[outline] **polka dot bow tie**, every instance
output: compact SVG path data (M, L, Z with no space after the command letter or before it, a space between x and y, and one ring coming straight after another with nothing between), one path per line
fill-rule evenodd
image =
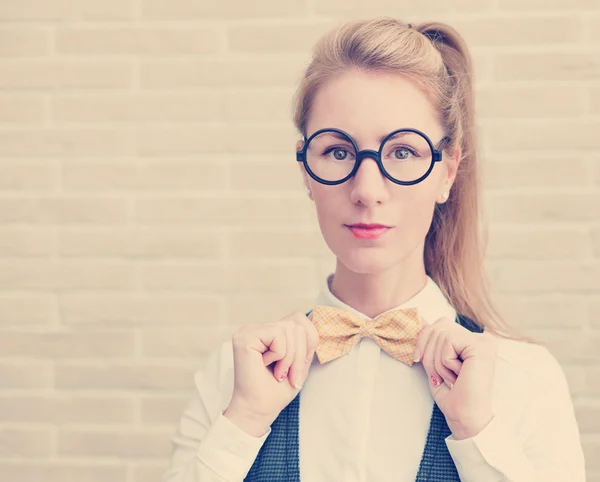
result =
M426 324L419 314L417 308L394 309L386 312L376 317L372 320L366 320L352 313L335 307L317 305L309 316L320 335L320 341L316 351L317 356L321 365L344 355L351 351L363 337L371 338L385 351L394 358L410 366L413 364L413 356L416 345L417 335Z

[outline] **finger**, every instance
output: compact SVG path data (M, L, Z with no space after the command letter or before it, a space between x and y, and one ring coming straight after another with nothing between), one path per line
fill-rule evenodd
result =
M454 348L454 345L451 339L451 335L449 333L446 338L445 343L441 346L440 353L441 361L442 365L448 369L456 378L459 375L462 367L462 362L458 356ZM456 383L453 380L452 383Z
M285 356L286 350L286 339L283 327L281 325L269 324L264 327L264 334L260 335L260 340L265 346L266 351L264 351L262 356L264 365L267 366L276 361L280 360Z
M287 376L295 355L296 348L294 340L294 330L295 328L293 323L285 324L283 327L286 343L286 351L284 357L275 363L274 374L275 378L279 381L283 381Z
M418 361L422 361L425 349L433 332L435 331L433 325L429 325L420 330L418 335L414 352L415 361L418 356Z
M425 369L429 379L430 383L435 387L442 383L443 379L437 371L435 367L435 355L436 341L440 331L434 330L429 338L428 342L424 349L423 359L422 363ZM438 384L434 383L434 379L437 380Z
M445 382L448 382L454 384L457 378L455 373L445 366L443 362L444 352L444 347L450 345L450 349L452 349L451 344L448 343L449 333L445 332L440 332L440 333L436 340L434 363L435 368Z
M310 364L314 357L315 353L320 341L320 335L317 329L310 318L308 318L304 313L299 313L298 321L301 325L305 327L306 333L306 352L305 363Z
M306 357L306 348L307 344L306 337L306 330L304 326L297 323L295 331L295 344L296 348L294 358L288 375L288 379L295 388L301 388L304 381L304 374L306 365L304 361Z

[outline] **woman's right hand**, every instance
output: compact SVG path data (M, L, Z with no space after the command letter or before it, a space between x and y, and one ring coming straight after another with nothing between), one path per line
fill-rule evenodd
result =
M303 312L295 312L276 322L246 324L235 333L232 339L234 359L234 388L232 398L225 415L234 413L238 420L242 417L270 426L280 413L297 395L309 372L319 341L319 333L310 319Z

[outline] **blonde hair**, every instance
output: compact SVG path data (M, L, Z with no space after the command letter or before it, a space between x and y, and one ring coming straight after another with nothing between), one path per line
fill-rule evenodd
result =
M459 314L467 317L486 330L508 339L530 342L534 340L519 333L502 319L492 302L484 266L484 244L479 227L481 218L479 169L477 164L476 135L474 121L473 77L471 57L465 42L455 29L443 23L428 23L412 26L390 18L347 23L325 35L315 46L312 60L299 84L294 100L294 122L298 130L306 137L306 127L314 97L320 86L332 78L350 69L401 74L414 82L427 94L440 113L440 120L451 140L448 151L452 153L459 147L461 154L461 161L451 193L446 203L436 205L431 227L425 239L424 258L426 272L437 284Z

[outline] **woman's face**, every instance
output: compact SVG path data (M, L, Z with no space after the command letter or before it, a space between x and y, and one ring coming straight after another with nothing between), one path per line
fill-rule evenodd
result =
M324 185L314 180L307 174L303 164L299 163L306 184L316 205L318 220L325 241L340 262L353 272L367 274L375 273L422 258L425 237L430 227L436 202L444 202L443 193L448 192L455 175L459 156L449 159L448 153L444 151L443 162L435 162L435 167L426 179L417 184L406 186L396 184L384 177L373 158L365 158L355 176L340 185ZM321 86L314 99L307 124L307 136L322 128L338 128L352 136L360 150L366 149L379 150L381 137L401 128L415 128L426 134L436 147L445 134L436 111L426 95L410 81L399 75L351 70ZM384 225L392 227L376 239L358 238L348 226L359 223Z

